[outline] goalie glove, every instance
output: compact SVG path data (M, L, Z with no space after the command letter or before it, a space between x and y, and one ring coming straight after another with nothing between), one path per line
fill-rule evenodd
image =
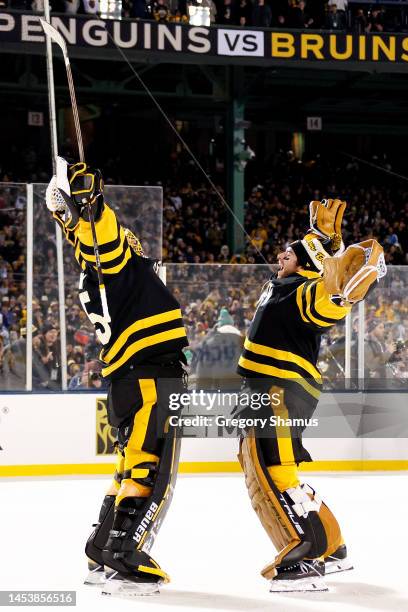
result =
M103 208L103 180L99 170L93 170L83 162L69 165L65 159L57 156L56 175L52 177L46 191L46 204L48 209L52 212L60 215L65 214L65 224L71 227L76 227L80 217L89 222L88 213L88 202L94 207L94 220L96 221L100 218Z
M342 244L341 228L344 211L346 207L346 202L338 199L324 199L321 201L311 201L309 205L310 221L310 230L318 236L326 240L330 240L331 244L331 250L334 254L341 248Z
M329 257L324 260L323 265L323 280L325 288L330 295L340 296L343 302L351 304L363 300L372 285L381 278L386 275L387 270L384 258L384 250L376 240L371 239L348 247L343 254L337 257Z

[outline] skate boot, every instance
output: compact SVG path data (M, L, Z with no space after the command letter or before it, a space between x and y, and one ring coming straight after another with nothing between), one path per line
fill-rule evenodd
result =
M328 588L324 581L325 569L325 562L319 559L312 560L303 560L288 566L279 566L275 567L276 575L270 582L270 592L291 592L322 591L327 591Z
M131 571L127 567L120 572L105 565L105 582L102 587L102 594L128 598L143 596L158 595L160 585L167 583L170 579L146 553L142 553L147 559L143 562L148 564L146 565L139 564L137 570ZM156 571L160 570L160 575L154 574L149 574L148 569ZM115 564L117 567L117 559Z
M341 572L350 570L354 569L353 566L347 557L347 549L345 544L343 544L332 554L324 558L325 564L325 575L329 574Z
M105 568L106 581L101 593L108 595L115 595L127 597L142 595L151 595L159 592L159 586L170 581L168 576L147 552L150 548L144 536L147 536L147 526L151 523L158 506L149 498L127 497L120 502L116 509L112 528L105 548L102 553L102 557Z

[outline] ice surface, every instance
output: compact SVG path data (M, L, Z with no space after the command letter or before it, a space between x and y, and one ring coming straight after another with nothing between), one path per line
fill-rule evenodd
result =
M4 480L0 483L1 490L0 517L0 589L77 590L77 611L103 611L134 610L142 612L186 612L199 610L300 612L305 610L322 611L408 611L408 539L406 526L408 502L408 475L404 473L360 474L312 475L303 479L313 486L337 515L342 527L356 570L326 577L329 593L284 594L268 593L268 582L258 574L262 567L274 557L274 550L251 507L242 476L179 476L172 505L152 552L153 556L170 575L173 581L157 596L126 600L101 597L99 587L86 587L82 585L86 570L83 547L92 523L96 521L100 503L109 480L105 478L87 478Z

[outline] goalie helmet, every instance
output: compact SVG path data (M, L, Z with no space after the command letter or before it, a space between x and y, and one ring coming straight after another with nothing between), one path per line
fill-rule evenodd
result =
M298 240L290 244L289 247L295 254L298 261L298 265L302 266L304 269L322 274L323 272L323 261L329 256L329 252L326 251L320 240L313 236L313 234L308 234L302 240Z
M68 166L68 178L71 190L71 196L77 206L80 207L87 203L96 204L99 197L103 195L103 191L104 185L102 175L100 170L91 168L84 162L79 162Z

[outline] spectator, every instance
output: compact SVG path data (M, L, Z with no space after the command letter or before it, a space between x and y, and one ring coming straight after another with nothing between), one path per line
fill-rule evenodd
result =
M207 8L209 9L210 19L210 23L211 25L215 23L216 22L217 8L215 2L212 0L202 0L201 5L203 8Z
M229 248L226 244L221 247L220 253L218 258L218 262L226 264L230 262L230 255Z
M80 7L80 0L64 0L65 12L65 13L70 14L77 14Z
M288 18L288 26L292 28L303 29L313 27L314 21L310 15L306 13L306 4L304 0L300 0L299 2L295 4L289 9Z
M223 0L222 6L219 12L219 18L218 23L225 25L235 25L237 22L236 11L235 0Z
M255 27L270 27L272 20L272 13L271 9L269 5L265 3L265 0L255 0L252 15L252 22Z
M348 8L348 0L329 0L328 3L328 7L329 7L334 4L338 7L337 8L338 13L342 13L343 14L345 19L346 19L346 12Z
M147 10L146 0L129 0L128 4L129 8L128 9L129 17L136 19L142 19L140 20L148 19L149 17Z
M83 12L86 14L97 14L99 11L99 0L82 0L83 6Z
M376 7L371 10L371 14L369 16L367 25L366 32L383 32L384 28L384 14L382 10Z
M168 7L165 2L165 0L156 0L154 4L153 13L155 20L159 22L165 22L169 21L170 17L170 12Z
M332 4L329 6L329 10L326 16L326 20L325 25L326 29L333 30L344 30L346 26L345 16L344 16L343 12L337 10L337 4Z
M56 380L59 378L59 370L60 352L58 344L58 329L53 323L47 323L42 329L45 347L45 355L44 363L46 363L50 373L50 380Z
M370 321L367 331L367 340L365 343L365 377L369 387L383 388L387 388L387 379L393 377L393 371L390 362L392 356L396 348L388 341L388 334L385 333L385 327L384 322L380 319Z
M238 25L243 27L252 25L252 5L251 0L240 0L238 7Z
M353 30L359 34L363 34L366 30L368 22L367 17L365 14L364 10L362 8L358 8L355 16L353 20Z

